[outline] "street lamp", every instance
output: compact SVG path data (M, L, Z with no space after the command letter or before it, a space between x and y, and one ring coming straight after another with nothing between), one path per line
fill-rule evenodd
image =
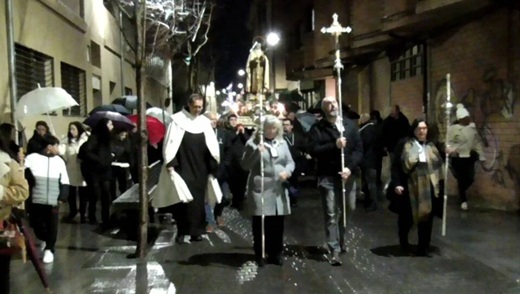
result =
M239 69L241 70L238 70L238 75L240 76L244 76L245 75L245 71L243 69Z
M243 88L243 84L242 83L238 83L237 86L240 90L241 89Z
M273 93L276 89L276 82L275 59L275 55L274 50L270 50L270 57L272 65L271 68L270 72L272 89ZM275 47L280 41L280 37L276 32L271 32L267 34L266 39L267 44L271 47Z
M270 32L267 36L266 41L267 39L267 44L270 46L275 46L279 43L280 39L280 37L277 33L273 32Z

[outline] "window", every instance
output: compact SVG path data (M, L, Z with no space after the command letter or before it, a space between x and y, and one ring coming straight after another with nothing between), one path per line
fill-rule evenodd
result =
M125 94L126 95L133 95L133 92L131 88L126 87L124 88Z
M82 18L84 18L85 11L84 10L84 0L58 0L76 14Z
M68 109L63 109L63 115L68 116L86 116L86 78L85 71L68 64L61 62L61 86L76 100L79 105Z
M411 48L405 51L405 53L395 60L391 61L391 81L401 80L423 74L422 73L422 68L423 49L423 45L416 45Z
M17 101L24 95L40 86L41 87L50 87L54 86L54 74L53 59L46 55L18 44L15 44L15 69L17 97Z
M101 68L101 52L100 45L92 41L91 40L90 46L88 46L90 61L90 63L98 68Z

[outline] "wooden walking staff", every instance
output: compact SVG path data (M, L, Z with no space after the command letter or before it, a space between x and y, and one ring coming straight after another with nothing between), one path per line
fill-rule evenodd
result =
M443 205L442 228L442 236L446 236L446 219L447 209L448 187L448 178L449 158L449 154L446 149L445 155L444 178L444 189L443 194L444 200ZM450 74L446 74L446 81L447 100L444 105L446 117L446 131L445 148L448 149L449 132L450 126L451 110L453 106L451 102L451 87Z
M340 130L340 136L344 137L343 119L342 100L341 86L342 82L341 77L341 70L344 68L341 62L340 53L339 37L340 37L342 33L350 33L352 30L350 26L342 27L338 20L338 16L335 12L332 17L333 17L333 22L331 26L327 28L322 28L321 32L325 34L328 33L335 37L335 54L334 69L336 72L336 82L337 86L336 88L338 100L339 108L339 117L342 128ZM346 214L346 194L345 181L342 181L342 190L343 212L343 224L345 228L347 221ZM343 172L345 166L344 149L343 147L341 150L341 166L342 170L339 172Z

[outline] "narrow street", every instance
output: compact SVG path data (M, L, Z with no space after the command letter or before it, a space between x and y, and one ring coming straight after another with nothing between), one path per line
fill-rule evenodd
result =
M226 226L208 235L208 239L197 243L179 245L173 242L175 231L172 227L161 230L149 254L147 263L125 258L134 250L133 244L116 231L101 235L90 225L61 224L55 262L47 268L53 291L59 293L297 293L520 293L520 257L517 246L520 242L520 227L517 214L494 211L455 211L455 203L450 203L447 237L440 237L440 219L435 220L432 244L435 248L433 258L401 256L396 235L396 216L384 208L368 214L359 206L350 219L348 251L342 255L343 263L341 267L329 266L322 248L324 237L321 204L315 190L308 187L300 200L299 206L286 221L286 247L283 267L272 265L259 268L253 262L252 241L250 218L233 210L225 210ZM18 260L12 264L12 293L44 293L32 264L23 264ZM412 231L410 241L415 244L416 232Z

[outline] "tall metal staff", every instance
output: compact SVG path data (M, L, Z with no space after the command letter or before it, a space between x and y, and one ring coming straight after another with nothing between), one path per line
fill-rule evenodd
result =
M265 65L262 69L264 72L262 72L262 84L260 85L257 84L256 94L258 101L259 107L259 121L258 130L260 139L259 140L259 145L263 146L264 142L264 128L263 123L264 119L263 102L263 96L265 92ZM264 201L264 179L265 175L264 172L263 151L260 155L260 161L261 183L261 212L262 210L261 219L262 249L262 259L264 259L266 255L265 252L265 224ZM253 93L253 80L254 76L251 76L251 85L250 89L248 89L250 93ZM259 43L255 42L250 50L250 54L255 48ZM267 60L263 54L263 56L266 64ZM249 68L250 64L246 64L247 68ZM250 62L249 57L247 62ZM255 111L252 112L255 113Z
M343 117L342 102L341 83L342 85L341 74L341 70L344 68L341 62L340 53L339 37L340 37L342 33L350 33L352 30L350 26L342 27L338 20L338 16L335 12L332 17L333 17L333 22L331 26L327 28L323 27L321 30L322 33L328 33L335 37L335 56L334 69L336 72L336 78L337 86L336 90L338 99L339 109L340 114L339 117L342 128L340 130L340 136L344 137ZM345 183L346 182L342 181L342 189L343 211L343 224L345 228L347 221L346 214L346 192ZM341 148L341 171L342 173L345 165L344 148Z
M451 110L453 106L451 102L451 86L450 75L449 72L446 76L446 83L447 99L445 104L443 105L445 109L446 119L445 117L446 131L446 136L445 143L447 150L449 147L448 143L449 137ZM449 157L449 153L446 149L445 156L444 177L444 188L443 195L444 199L443 206L442 229L442 236L446 236L446 216L447 212L448 184L448 179Z

